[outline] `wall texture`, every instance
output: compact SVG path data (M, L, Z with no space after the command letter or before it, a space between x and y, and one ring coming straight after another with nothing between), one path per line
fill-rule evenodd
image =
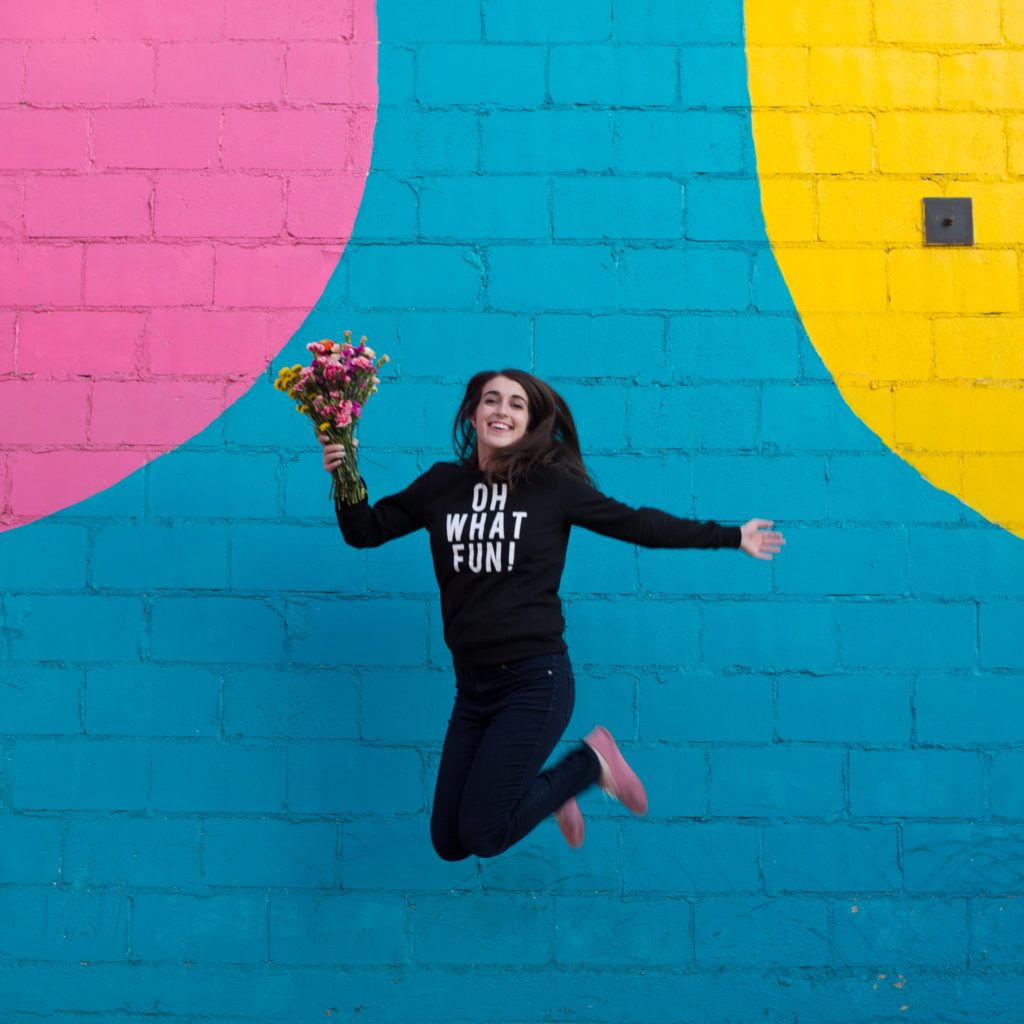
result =
M732 553L643 552L583 533L574 537L563 589L580 694L570 737L601 720L619 735L648 784L652 814L638 822L595 793L581 801L589 833L582 851L568 851L552 821L500 859L443 864L429 850L427 808L452 687L423 536L359 554L337 538L311 433L264 376L195 437L95 496L0 534L0 1020L293 1023L338 1018L401 1022L705 1024L1017 1021L1024 993L1024 644L1024 545L921 477L848 409L807 335L772 253L762 216L745 55L744 10L738 0L583 0L543 5L514 0L380 0L379 99L371 169L353 235L320 300L279 359L296 362L305 342L353 328L394 359L362 427L367 482L381 496L447 453L448 422L466 375L489 364L531 366L567 394L602 489L624 500L727 521L774 516L790 545L771 567ZM112 0L61 0L39 24L0 14L22 78L0 62L0 119L52 106L93 124L114 100L27 97L28 71L54 29L101 41L106 14L136 9ZM42 288L34 299L0 298L0 388L29 395L25 326L59 303ZM66 176L65 164L0 170L17 243L30 250L29 192ZM342 244L345 220L324 196L273 245ZM311 13L292 40L358 35L347 2L288 5ZM194 4L229 39L279 9L277 3ZM185 44L193 31L171 17L132 38ZM276 271L243 275L274 319ZM67 354L105 348L89 328L72 337L45 334ZM321 165L288 137L291 174L319 178ZM1020 17L1009 1L998 11L999 42L1020 38ZM856 11L915 20L916 12L865 0ZM200 344L201 359L225 360L215 331ZM291 109L287 97L256 99L253 113ZM280 178L275 154L245 176ZM91 439L39 444L78 456ZM91 245L73 229L56 248ZM790 174L795 212L807 181ZM336 93L323 102L362 105L356 94ZM7 454L4 511L14 514ZM956 11L939 4L931 20L944 25ZM61 279L44 260L33 280ZM170 352L192 335L168 334Z

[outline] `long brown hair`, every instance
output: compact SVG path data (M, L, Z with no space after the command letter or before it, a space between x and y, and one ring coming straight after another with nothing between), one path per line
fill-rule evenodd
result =
M591 479L584 465L573 417L564 398L547 383L524 371L513 369L479 371L469 381L453 425L453 439L456 455L463 464L478 467L476 433L471 420L481 400L484 387L493 378L501 376L513 381L522 388L527 398L528 422L526 434L516 443L493 453L487 472L488 481L495 479L506 481L513 487L521 480L526 480L532 470L542 467L558 468L589 483Z

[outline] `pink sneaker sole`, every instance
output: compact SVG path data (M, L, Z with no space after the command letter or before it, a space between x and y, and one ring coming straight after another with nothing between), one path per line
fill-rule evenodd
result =
M609 794L621 802L634 814L640 816L646 814L648 807L647 795L641 782L622 756L611 734L602 726L597 726L583 740L601 756L608 765L610 780L606 786L602 786Z
M557 822L562 834L570 848L577 849L581 847L584 841L585 828L584 821L575 797L572 797L558 809L554 813Z

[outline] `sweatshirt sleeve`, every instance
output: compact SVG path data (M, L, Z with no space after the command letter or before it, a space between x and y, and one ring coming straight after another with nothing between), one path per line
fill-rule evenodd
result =
M337 520L342 534L347 544L357 548L376 547L388 541L408 534L425 525L425 503L431 489L428 479L432 471L428 471L402 491L383 498L371 506L366 498L355 504L347 505L339 502L335 504Z
M606 496L584 481L564 475L562 485L566 501L566 511L569 522L600 534L650 548L740 548L741 532L739 526L723 526L715 522L681 518L659 510L647 507L633 508Z

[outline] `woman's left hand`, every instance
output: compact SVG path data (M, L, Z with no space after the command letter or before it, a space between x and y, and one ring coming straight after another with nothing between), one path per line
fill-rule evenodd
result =
M773 521L758 519L751 519L741 527L741 549L752 557L763 560L772 560L774 554L778 553L786 543L781 532L772 530Z

